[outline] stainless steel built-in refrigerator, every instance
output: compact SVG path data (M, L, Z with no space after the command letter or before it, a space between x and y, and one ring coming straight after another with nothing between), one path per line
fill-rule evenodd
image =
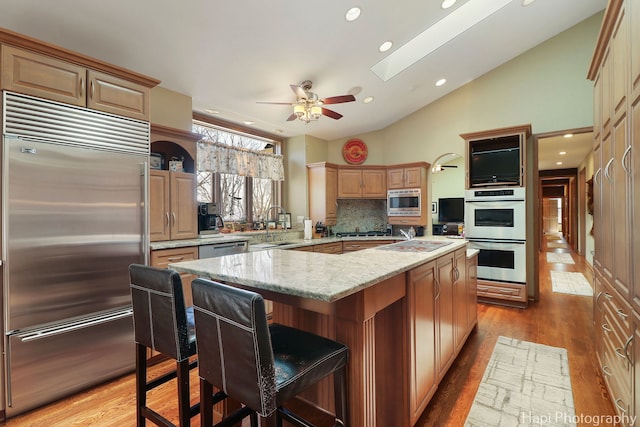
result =
M2 244L4 348L4 401L7 416L11 416L132 370L135 364L128 270L128 264L146 262L146 172L149 149L149 127L148 123L6 92L3 96L2 209Z

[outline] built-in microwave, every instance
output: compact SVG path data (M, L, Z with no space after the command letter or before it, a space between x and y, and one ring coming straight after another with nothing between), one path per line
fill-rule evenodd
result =
M400 189L388 190L387 197L387 206L388 216L420 216L422 207L421 198L421 189L417 188L418 189Z

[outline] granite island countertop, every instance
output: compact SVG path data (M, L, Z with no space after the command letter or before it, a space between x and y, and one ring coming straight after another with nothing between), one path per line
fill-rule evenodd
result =
M262 290L331 303L341 299L455 250L466 246L467 242L462 239L450 239L438 236L428 236L415 240L447 242L447 244L430 252L415 252L388 250L390 246L402 244L402 242L339 255L310 252L285 250L274 248L224 256L168 264L170 268L208 278L253 288L258 292Z

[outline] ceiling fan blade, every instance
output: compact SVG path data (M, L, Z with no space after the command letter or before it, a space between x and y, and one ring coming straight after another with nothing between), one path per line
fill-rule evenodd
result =
M322 114L326 116L337 120L343 117L343 115L336 112L335 111L324 108L322 108Z
M255 102L258 104L262 104L279 105L293 105L292 103L288 102L272 102L259 101Z
M441 168L458 168L458 166L456 165L440 165Z
M296 119L297 117L298 116L294 113L293 113L285 120L288 121L292 121Z
M330 97L323 99L322 102L324 104L334 104L350 102L354 101L357 99L352 95L341 95L343 96L338 96Z
M292 90L296 95L297 99L307 99L307 95L303 88L298 85L295 85L291 84L290 86Z

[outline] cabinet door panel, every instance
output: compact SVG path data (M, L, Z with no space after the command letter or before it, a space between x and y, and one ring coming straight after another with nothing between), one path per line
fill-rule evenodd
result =
M103 73L90 70L89 75L88 100L88 107L102 111L148 121L149 119L149 89L141 85L137 84Z
M434 300L434 289L435 263L431 262L409 272L409 282L407 295L409 315L410 367L410 408L411 426L417 421L435 390L437 382L436 377L436 324Z
M386 198L387 191L386 176L386 170L382 169L383 170L362 170L362 179L363 187L362 196L369 198Z
M2 89L39 97L78 106L86 106L85 92L86 76L87 72L85 68L35 53L8 46L2 46L2 75L0 84Z
M193 174L186 173L172 172L170 175L171 198L170 196L171 210L171 239L185 239L197 237L198 233L197 220L197 209L195 205L196 195L196 182Z
M357 198L361 197L362 191L362 176L360 170L340 169L338 172L338 198Z
M396 169L389 169L387 172L387 181L388 189L400 189L404 188L404 168L400 168Z
M151 170L149 176L149 225L150 241L160 241L169 240L170 236L169 199L169 171Z

